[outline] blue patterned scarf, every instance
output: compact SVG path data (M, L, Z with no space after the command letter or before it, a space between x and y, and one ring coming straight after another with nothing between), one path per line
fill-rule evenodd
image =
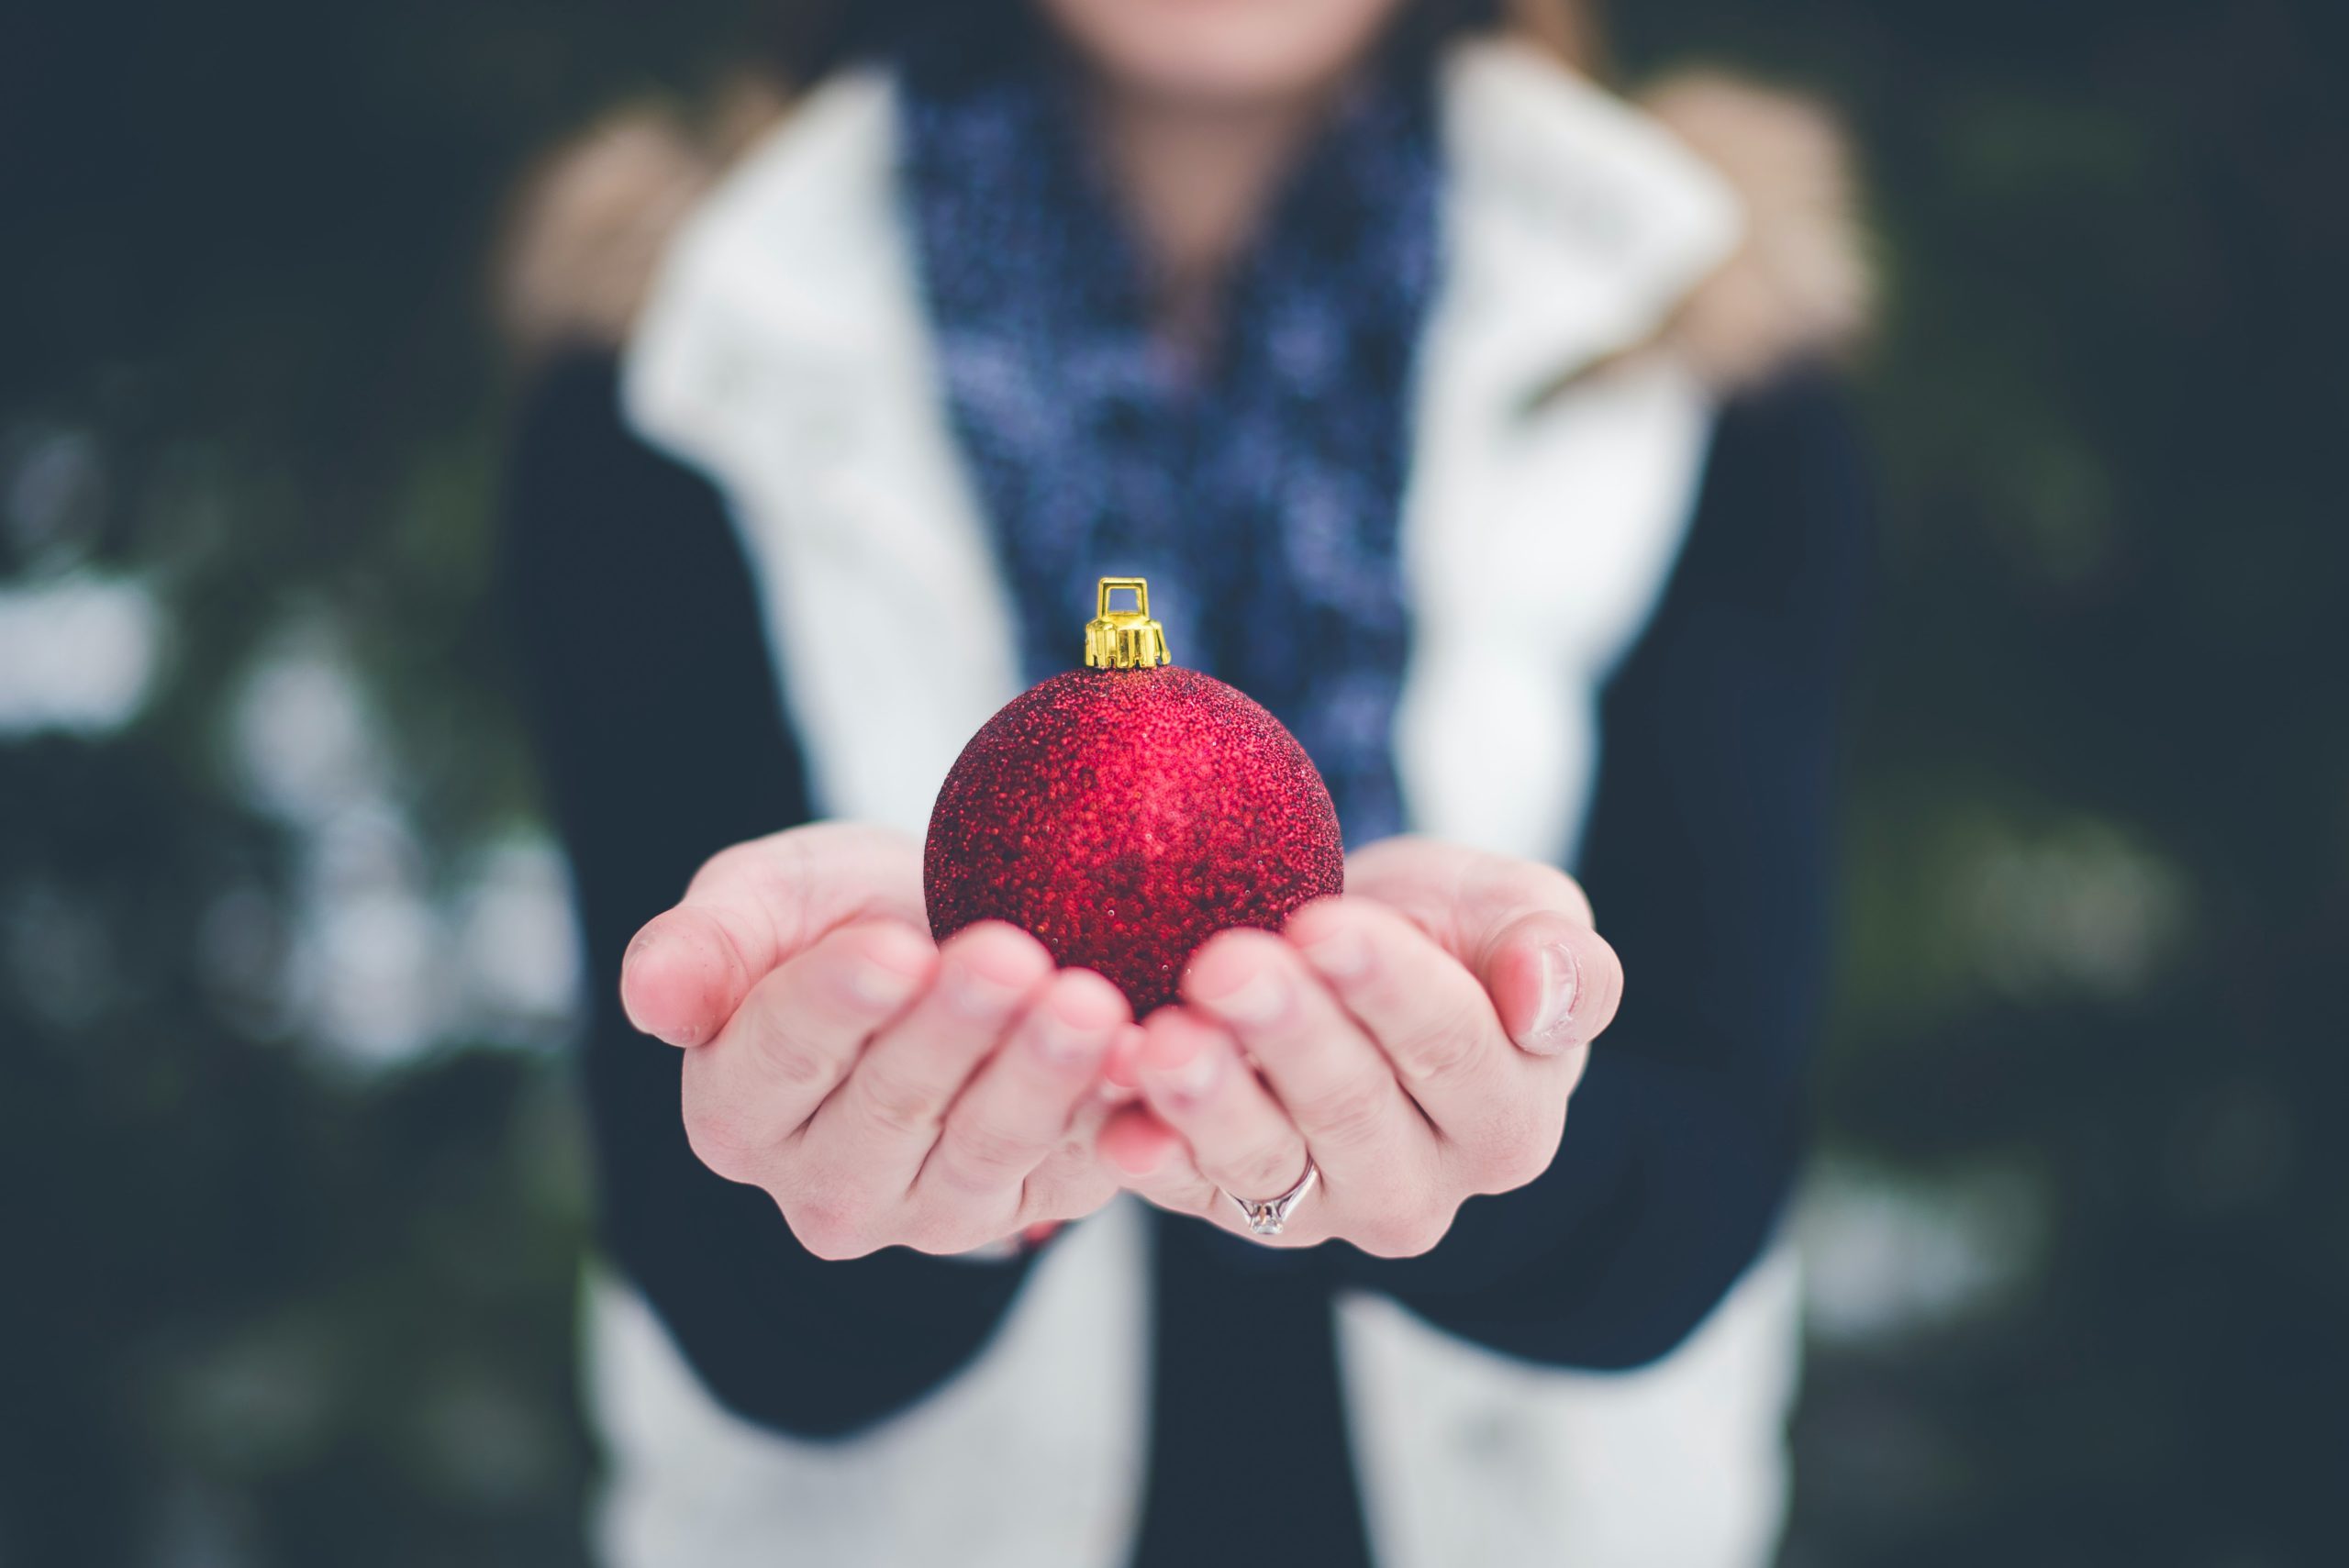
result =
M1329 782L1349 844L1364 843L1405 826L1390 739L1409 629L1397 543L1415 351L1436 276L1440 166L1428 83L1383 73L1365 83L1295 172L1229 283L1213 362L1188 367L1152 333L1141 250L1093 158L1070 96L1049 65L1035 60L970 73L907 71L901 103L901 176L948 404L1014 590L1028 675L1038 680L1073 664L1099 574L1144 574L1176 660L1239 685L1291 728Z

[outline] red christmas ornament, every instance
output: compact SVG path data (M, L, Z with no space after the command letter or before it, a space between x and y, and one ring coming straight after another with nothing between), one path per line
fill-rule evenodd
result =
M1342 890L1343 859L1337 820L1328 790L1302 748L1274 716L1234 688L1196 671L1169 666L1163 629L1151 617L1142 579L1102 578L1097 618L1086 627L1085 666L1046 680L1003 707L970 741L948 775L930 818L923 868L927 913L938 940L979 920L1002 919L1031 932L1063 966L1094 969L1121 987L1139 1018L1174 996L1185 962L1215 932L1239 925L1275 930L1298 906ZM1114 589L1132 589L1136 609L1112 612Z

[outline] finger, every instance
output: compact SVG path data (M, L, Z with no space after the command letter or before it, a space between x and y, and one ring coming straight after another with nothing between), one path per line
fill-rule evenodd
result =
M1341 897L1319 901L1292 916L1283 934L1386 1056L1405 1090L1436 1125L1453 1137L1465 1136L1475 1123L1508 1114L1521 1083L1521 1061L1477 977L1401 914L1366 898Z
M1114 1045L1105 1065L1104 1077L1105 1086L1114 1098L1129 1098L1141 1087L1140 1054L1147 1037L1140 1025L1130 1025Z
M1368 899L1342 897L1310 906L1292 918L1284 933L1388 1056L1399 1082L1441 1134L1445 1166L1481 1192L1512 1191L1550 1167L1562 1136L1566 1103L1578 1080L1587 1052L1576 1049L1555 1056L1533 1056L1514 1043L1478 978L1404 917Z
M1237 1235L1251 1236L1237 1207L1198 1170L1182 1136L1143 1105L1136 1104L1114 1111L1097 1140L1100 1157L1119 1184L1161 1209L1204 1219ZM1302 1243L1301 1233L1277 1238L1252 1238L1273 1245Z
M1469 959L1511 1038L1523 1051L1537 1056L1558 1056L1588 1044L1613 1022L1623 993L1623 973L1618 954L1596 931L1547 912L1537 911L1497 929Z
M1120 1185L1163 1210L1203 1219L1230 1233L1265 1246L1295 1248L1314 1246L1330 1238L1330 1228L1313 1214L1292 1218L1280 1234L1267 1237L1252 1231L1239 1205L1199 1170L1184 1138L1144 1105L1137 1104L1114 1110L1097 1141L1102 1164Z
M1006 924L986 921L960 932L940 949L935 982L899 1018L875 1036L835 1094L819 1109L809 1128L808 1153L857 1169L863 1178L897 1193L909 1188L941 1129L948 1109L977 1065L986 1058L1052 974L1052 958L1035 939Z
M1021 1218L1031 1221L1068 1220L1097 1212L1120 1190L1120 1184L1098 1152L1097 1141L1104 1126L1117 1107L1112 1102L1097 1095L1081 1101L1060 1141L1024 1183Z
M1187 1149L1181 1136L1144 1105L1137 1103L1112 1110L1097 1138L1097 1152L1123 1184L1146 1194L1152 1186L1165 1192L1160 1177L1187 1177L1193 1184L1208 1185L1190 1164ZM1172 1169L1178 1162L1182 1169Z
M1228 1027L1258 1065L1335 1189L1353 1178L1382 1188L1397 1180L1414 1159L1433 1153L1433 1136L1428 1123L1408 1102L1387 1061L1285 940L1266 932L1235 929L1215 937L1199 951L1184 979L1184 995L1193 1005Z
M738 1179L799 1129L846 1075L865 1039L905 1006L929 978L937 956L927 938L895 921L876 921L841 928L766 975L712 1042L685 1054L681 1105L696 1152L718 1173Z
M623 1008L636 1029L674 1044L688 1047L715 1038L752 989L771 972L841 925L885 916L918 928L926 924L920 888L918 847L901 836L862 824L814 824L732 847L704 864L677 906L657 917L638 932L624 958L621 979Z
M918 1184L963 1198L1020 1193L1022 1183L1057 1150L1091 1094L1111 1044L1130 1021L1130 1011L1119 989L1095 973L1072 969L1052 976L998 1051L980 1069L949 1110L942 1133L918 1176Z
M1480 923L1489 923L1497 914L1499 925L1520 914L1548 908L1586 926L1594 923L1588 900L1575 881L1553 866L1406 834L1384 840L1347 857L1346 891L1401 909L1451 951L1464 951Z
M1303 1135L1242 1059L1232 1034L1179 1007L1163 1007L1144 1023L1149 1040L1141 1062L1144 1100L1161 1119L1183 1136L1199 1173L1227 1194L1254 1201L1274 1198L1294 1187L1307 1168L1308 1153Z
M1405 837L1380 842L1348 862L1348 891L1396 908L1470 969L1491 996L1503 1027L1520 1048L1538 1055L1556 1055L1595 1039L1612 1020L1622 993L1622 968L1612 948L1592 929L1591 908L1579 885L1553 867Z

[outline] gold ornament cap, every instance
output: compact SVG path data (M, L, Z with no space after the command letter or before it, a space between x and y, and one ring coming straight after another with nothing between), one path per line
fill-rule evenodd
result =
M1096 617L1085 626L1085 666L1091 668L1116 669L1151 668L1171 662L1163 627L1150 617L1147 582L1141 577L1100 577ZM1136 606L1131 610L1111 610L1111 595L1118 590L1131 590Z

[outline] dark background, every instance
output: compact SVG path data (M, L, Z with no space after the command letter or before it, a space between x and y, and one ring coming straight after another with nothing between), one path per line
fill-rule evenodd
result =
M414 0L398 7L227 1L11 7L0 50L0 1564L526 1564L577 1562L590 1458L570 1380L583 1176L562 1061L573 990L559 863L540 824L482 597L509 371L485 325L485 250L523 160L622 95L699 92L764 24L747 0ZM1860 383L1888 501L1883 583L1854 760L1842 1000L1820 1087L1826 1145L1798 1222L1810 1258L1815 1322L1789 1564L2302 1564L2349 1561L2335 1491L2349 1469L2349 1221L2341 1140L2349 932L2349 757L2340 444L2349 426L2349 6L2278 1L1887 7L1843 0L1619 5L1615 50L1628 80L1695 57L1728 61L1829 94L1850 116L1868 161L1889 298Z

